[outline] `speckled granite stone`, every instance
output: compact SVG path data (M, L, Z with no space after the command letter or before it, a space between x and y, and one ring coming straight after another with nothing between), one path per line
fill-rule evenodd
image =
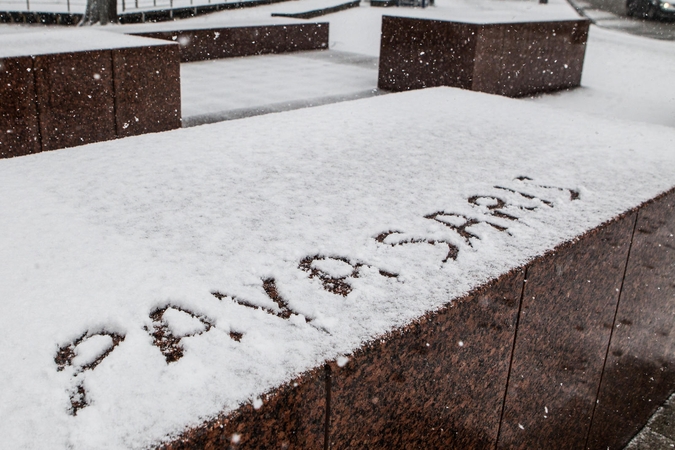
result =
M585 20L552 21L523 23L497 23L487 24L465 23L436 20L383 16L378 87L385 90L400 91L436 86L449 86L515 97L579 86L581 78L589 21Z
M178 44L168 45L114 49L112 54L114 78L116 133L118 137L123 137L180 128L181 124L180 65Z
M642 427L675 387L675 193L671 192L640 208L624 283L613 331L611 343L589 440L588 449L621 449Z
M512 271L440 311L428 315L399 331L394 332L356 352L342 368L332 363L330 449L393 449L414 448L463 449L492 447L496 439L524 277L522 271Z
M32 57L24 57L0 59L0 158L5 158L35 153L41 151L39 135L33 65Z
M180 54L181 62L189 62L232 57L246 56L307 50L328 49L329 23L309 23L302 24L274 25L185 30L139 33L137 35L178 42L181 47Z
M525 288L505 406L498 444L499 449L576 449L584 447L590 423L619 294L636 213L631 213L626 216L591 231L573 243L565 244L530 264Z
M204 449L208 450L223 449L235 450L254 449L324 449L326 398L326 370L322 367L309 372L286 384L263 398L263 405L257 410L249 402L230 415L219 417L200 426L186 431L177 439L158 447L164 450Z
M114 139L116 135L115 131L112 64L110 50L41 55L35 56L36 81L42 150L52 150L106 140Z

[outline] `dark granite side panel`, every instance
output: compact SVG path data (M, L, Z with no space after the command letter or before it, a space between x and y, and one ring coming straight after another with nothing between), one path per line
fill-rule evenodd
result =
M393 91L400 91L438 86L449 86L470 89L473 75L473 61L475 50L478 25L399 17L382 16L381 46L378 79L378 88Z
M329 22L324 23L310 24L301 24L290 27L287 27L285 48L284 52L301 51L328 49L329 35ZM283 53L281 50L277 53Z
M514 32L518 32L521 36L518 40L520 44L520 51L505 55L514 65L514 71L510 72L513 83L510 90L504 94L514 97L575 87L580 85L589 22L585 20L577 21L547 22L520 24L511 28Z
M523 273L515 270L437 312L426 316L401 330L392 333L354 353L343 367L332 363L331 416L330 441L331 449L403 449L407 448L468 449L489 448L494 446L497 435L523 282Z
M498 445L499 449L576 449L584 447L595 402L626 261L636 213L631 214L591 231L576 241L562 246L532 263L528 271L504 412Z
M675 193L671 193L643 207L638 211L638 219L604 373L589 440L588 449L621 449L642 427L653 413L675 388L675 236Z
M111 50L43 55L35 56L36 83L41 136L42 140L42 150L51 150L107 140L115 139L115 129L112 63Z
M163 32L143 33L137 35L178 42L181 48L180 52L181 62L190 62L215 59L275 53L282 53L295 51L328 49L328 43L329 23L309 23L305 24L275 25L188 30L180 30Z
M502 81L503 61L503 50L506 28L498 25L481 25L478 27L474 66L474 74L472 82L471 90L495 94L502 94L504 81Z
M181 124L180 83L180 66L178 45L163 45L144 47L116 49L112 51L114 74L115 108L117 136L122 137L169 130L179 128Z
M37 111L32 57L23 57L0 59L0 158L6 158L39 152L41 148L39 138L39 126L37 118Z
M250 404L244 405L230 415L217 418L199 427L188 430L177 439L157 447L166 450L209 449L229 449L233 450L256 449L286 449L291 450L324 449L326 398L326 370L322 367L307 373L277 389L263 399L263 405L257 410Z
M578 86L580 82L589 24L587 20L551 22L476 24L383 16L378 87L382 89L397 91L444 85L514 97Z
M580 85L589 22L584 20L577 21L545 22L482 25L480 33L476 59L474 90L514 97L574 87Z

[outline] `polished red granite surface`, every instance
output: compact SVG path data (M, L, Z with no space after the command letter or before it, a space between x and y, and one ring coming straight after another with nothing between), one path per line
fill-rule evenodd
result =
M383 16L378 87L385 90L400 91L437 86L449 86L514 97L580 86L589 22L584 20L520 23L467 23L400 17Z

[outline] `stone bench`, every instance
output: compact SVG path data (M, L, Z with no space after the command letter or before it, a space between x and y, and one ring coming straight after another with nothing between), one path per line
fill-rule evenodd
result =
M675 275L675 189L660 196L490 282L445 307L364 346L343 361L335 360L290 382L266 396L259 410L250 404L184 433L179 439L159 447L165 449L221 448L236 434L241 449L274 448L281 442L284 448L380 449L405 448L455 449L622 449L675 388L672 339L675 287L671 281Z
M6 158L146 133L164 131L180 127L180 82L178 45L160 41L91 30L64 30L54 32L9 34L0 36L0 147L0 158Z
M675 387L675 188L674 130L637 122L615 122L536 104L456 89L439 87L157 134L147 138L99 143L84 151L67 150L44 157L1 162L0 245L13 255L4 261L0 298L8 298L0 320L5 345L0 387L13 416L0 424L0 433L11 448L250 448L329 449L467 448L620 449ZM106 343L94 353L87 344ZM374 128L372 117L388 117Z
M582 69L589 26L589 20L576 20L518 23L465 23L402 17L383 16L378 87L385 90L400 91L437 86L449 86L514 97L576 87L580 85Z
M190 62L233 57L283 53L298 51L319 50L328 49L329 23L308 23L306 24L279 24L193 29L170 29L159 31L130 31L134 35L179 42L181 62Z

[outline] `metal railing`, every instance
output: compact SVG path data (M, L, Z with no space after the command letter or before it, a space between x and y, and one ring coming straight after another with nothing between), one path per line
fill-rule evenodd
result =
M0 11L33 12L58 13L83 13L86 5L86 0L0 0Z
M77 14L83 14L86 7L86 0L0 0L0 11L15 12ZM118 14L133 12L147 12L159 10L185 8L219 4L230 3L226 0L117 0L117 8Z

